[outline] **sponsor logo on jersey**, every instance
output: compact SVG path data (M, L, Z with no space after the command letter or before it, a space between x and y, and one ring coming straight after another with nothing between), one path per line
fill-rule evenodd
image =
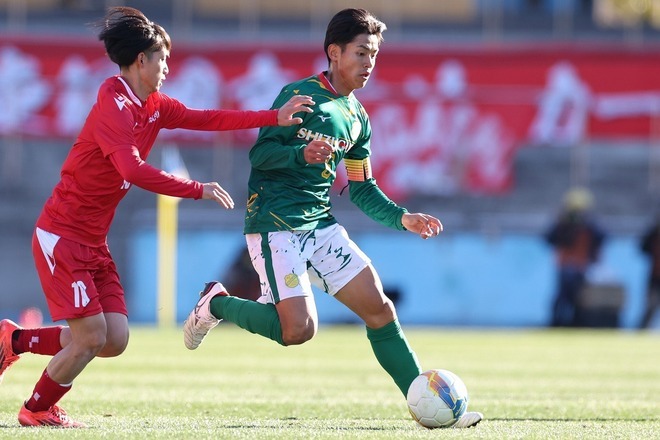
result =
M148 123L152 123L156 121L160 116L160 114L158 110L150 117L149 116Z
M326 120L331 119L331 116L319 115L318 116L321 120L321 122L325 122Z
M321 133L312 131L305 128L301 127L296 134L296 138L308 141L319 140L326 141L336 149L339 149L347 151L351 149L354 145L354 143L348 140L334 137Z

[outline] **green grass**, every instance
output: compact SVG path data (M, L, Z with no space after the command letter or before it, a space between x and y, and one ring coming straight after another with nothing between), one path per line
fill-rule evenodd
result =
M519 439L648 439L660 437L660 334L617 331L480 330L406 328L407 335L425 368L446 368L460 374L470 391L470 408L485 413L485 420L473 430L426 430L416 425L407 413L404 400L390 378L376 364L362 327L322 327L315 339L301 346L285 348L226 323L218 327L197 351L185 350L180 329L133 328L128 350L118 358L93 360L61 403L73 417L90 425L90 429L70 430L19 427L15 414L50 358L26 354L7 374L0 388L0 439L100 439L219 439L435 439L440 438Z

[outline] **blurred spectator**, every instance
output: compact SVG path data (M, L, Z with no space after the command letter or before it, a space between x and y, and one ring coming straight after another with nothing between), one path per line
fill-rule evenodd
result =
M649 274L647 284L647 294L645 310L640 324L640 328L648 328L652 318L655 313L660 306L660 215L656 220L645 232L641 238L640 243L640 247L643 253L648 257L650 264Z
M557 289L552 308L551 326L576 326L576 308L579 295L586 283L586 272L597 261L601 247L605 238L605 234L591 217L591 211L593 204L593 197L590 192L582 188L573 188L566 194L561 212L546 234L545 239L554 248L558 272Z

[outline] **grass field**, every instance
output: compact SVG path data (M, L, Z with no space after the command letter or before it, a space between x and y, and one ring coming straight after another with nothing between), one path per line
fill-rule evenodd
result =
M475 330L407 327L407 335L425 368L446 368L460 374L470 391L470 409L483 412L486 418L477 428L466 430L427 430L416 425L408 415L404 399L373 357L362 326L322 327L316 338L302 346L285 348L228 324L220 325L196 352L185 350L180 329L133 328L128 350L119 358L94 360L61 403L73 417L90 425L88 430L66 430L18 427L17 412L49 358L26 354L7 374L0 388L0 438L5 439L157 439L166 438L189 439L455 439L660 439L660 334L615 331Z

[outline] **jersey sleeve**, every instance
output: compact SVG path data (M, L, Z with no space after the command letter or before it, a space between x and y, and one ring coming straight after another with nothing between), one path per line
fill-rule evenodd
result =
M163 113L163 128L170 129L178 128L207 131L221 131L256 128L267 126L278 126L277 118L278 112L277 107L270 110L251 111L247 110L202 110L189 108L179 101L161 93L161 109Z
M249 156L250 161L253 168L261 170L266 170L282 168L288 168L296 166L308 166L304 159L303 150L306 145L305 141L301 140L296 141L296 132L305 125L305 121L309 119L313 113L301 113L300 116L303 120L302 124L285 127L264 127L260 129L259 135L255 144L250 151ZM295 93L284 88L275 100L272 108L279 108L293 96Z
M404 213L409 212L404 208L399 206L383 193L378 186L375 179L372 178L362 182L349 181L350 200L361 210L368 216L375 221L388 227L399 230L405 230L401 220Z
M350 200L369 217L375 221L388 227L399 230L406 230L401 221L403 214L408 211L394 202L379 188L375 179L372 174L370 159L371 153L370 145L371 129L367 119L365 119L364 130L361 140L347 153L344 159L349 185Z
M115 150L109 157L114 166L122 177L128 182L149 191L159 194L177 197L198 199L202 197L203 191L203 185L199 182L192 180L175 176L152 166L141 159L136 147Z

